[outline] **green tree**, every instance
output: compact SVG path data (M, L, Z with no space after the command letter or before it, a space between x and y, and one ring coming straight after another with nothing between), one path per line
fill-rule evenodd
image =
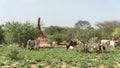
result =
M53 35L49 38L53 41L57 41L58 43L66 40L67 36L64 34L56 34L54 35Z
M49 26L51 27L46 27L44 31L45 33L49 35L53 35L57 33L62 33L62 32L65 28L57 26Z
M74 26L76 30L75 34L76 33L75 37L76 35L76 38L82 40L87 41L88 40L90 36L89 37L89 32L92 32L88 29L92 28L90 23L87 21L80 20L74 24Z
M112 36L112 32L116 29L114 28L120 27L120 22L116 21L104 21L106 22L101 22L96 25L98 28L99 34L102 36L100 37L106 38L104 37L111 38Z
M2 26L0 26L0 43L2 43L4 39L4 32L2 28Z
M47 27L44 29L44 33L53 41L55 41L59 43L60 42L68 40L68 35L66 34L67 28L63 27L55 26L49 26L51 27Z
M119 39L120 39L120 28L116 28L113 32L112 35L114 38Z
M14 22L7 22L4 27L5 37L5 39L7 43L16 43L20 45L24 44L25 45L27 40L30 39L34 39L38 37L39 35L39 30L34 27L35 26L27 22L26 23Z
M86 29L85 30L85 34L86 32L85 37L87 41L92 38L95 37L99 37L99 35L97 33L97 29L92 28L94 27L90 27Z

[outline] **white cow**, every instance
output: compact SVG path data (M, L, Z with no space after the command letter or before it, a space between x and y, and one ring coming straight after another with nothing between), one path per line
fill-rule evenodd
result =
M75 48L72 46L70 46L69 49L71 49L71 50Z
M103 45L109 45L110 41L110 40L103 39L103 41L102 39L100 43Z
M116 44L114 40L112 40L111 39L110 44L109 46L114 48Z

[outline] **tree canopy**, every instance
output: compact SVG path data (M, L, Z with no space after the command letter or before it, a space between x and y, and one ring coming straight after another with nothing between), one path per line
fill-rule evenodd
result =
M120 28L116 28L112 34L113 37L117 39L120 39Z
M75 23L74 27L80 29L85 29L92 26L91 25L88 21L79 20L79 21Z
M29 39L34 39L38 37L39 35L39 30L35 28L32 24L28 23L12 22L7 22L4 26L5 37L5 41L8 43L15 43L22 44L26 44L26 41Z
M116 21L107 21L103 22L99 22L96 26L99 28L99 32L101 35L101 37L106 37L111 38L112 36L112 32L116 29L114 28L120 27L120 22Z
M4 39L4 32L2 28L2 26L0 26L0 43L2 43Z

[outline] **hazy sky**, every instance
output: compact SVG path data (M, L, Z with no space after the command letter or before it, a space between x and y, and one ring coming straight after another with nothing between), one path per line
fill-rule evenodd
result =
M75 22L76 23L79 20L85 20L89 21L92 25L95 25L97 22L117 20L120 21L120 0L0 0L0 24L4 24L7 21L13 21L13 20L21 22L26 22L26 20L30 21L32 23L36 23L38 17L41 17L42 21L42 22L44 25L45 26L55 25L56 26L62 26L73 27Z

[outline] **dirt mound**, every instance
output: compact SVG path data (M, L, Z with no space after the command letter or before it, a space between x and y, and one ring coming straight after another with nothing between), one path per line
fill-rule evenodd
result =
M46 46L44 47L50 47L49 40L50 42L50 39L46 37L38 37L38 39L40 42L40 46L42 47Z

